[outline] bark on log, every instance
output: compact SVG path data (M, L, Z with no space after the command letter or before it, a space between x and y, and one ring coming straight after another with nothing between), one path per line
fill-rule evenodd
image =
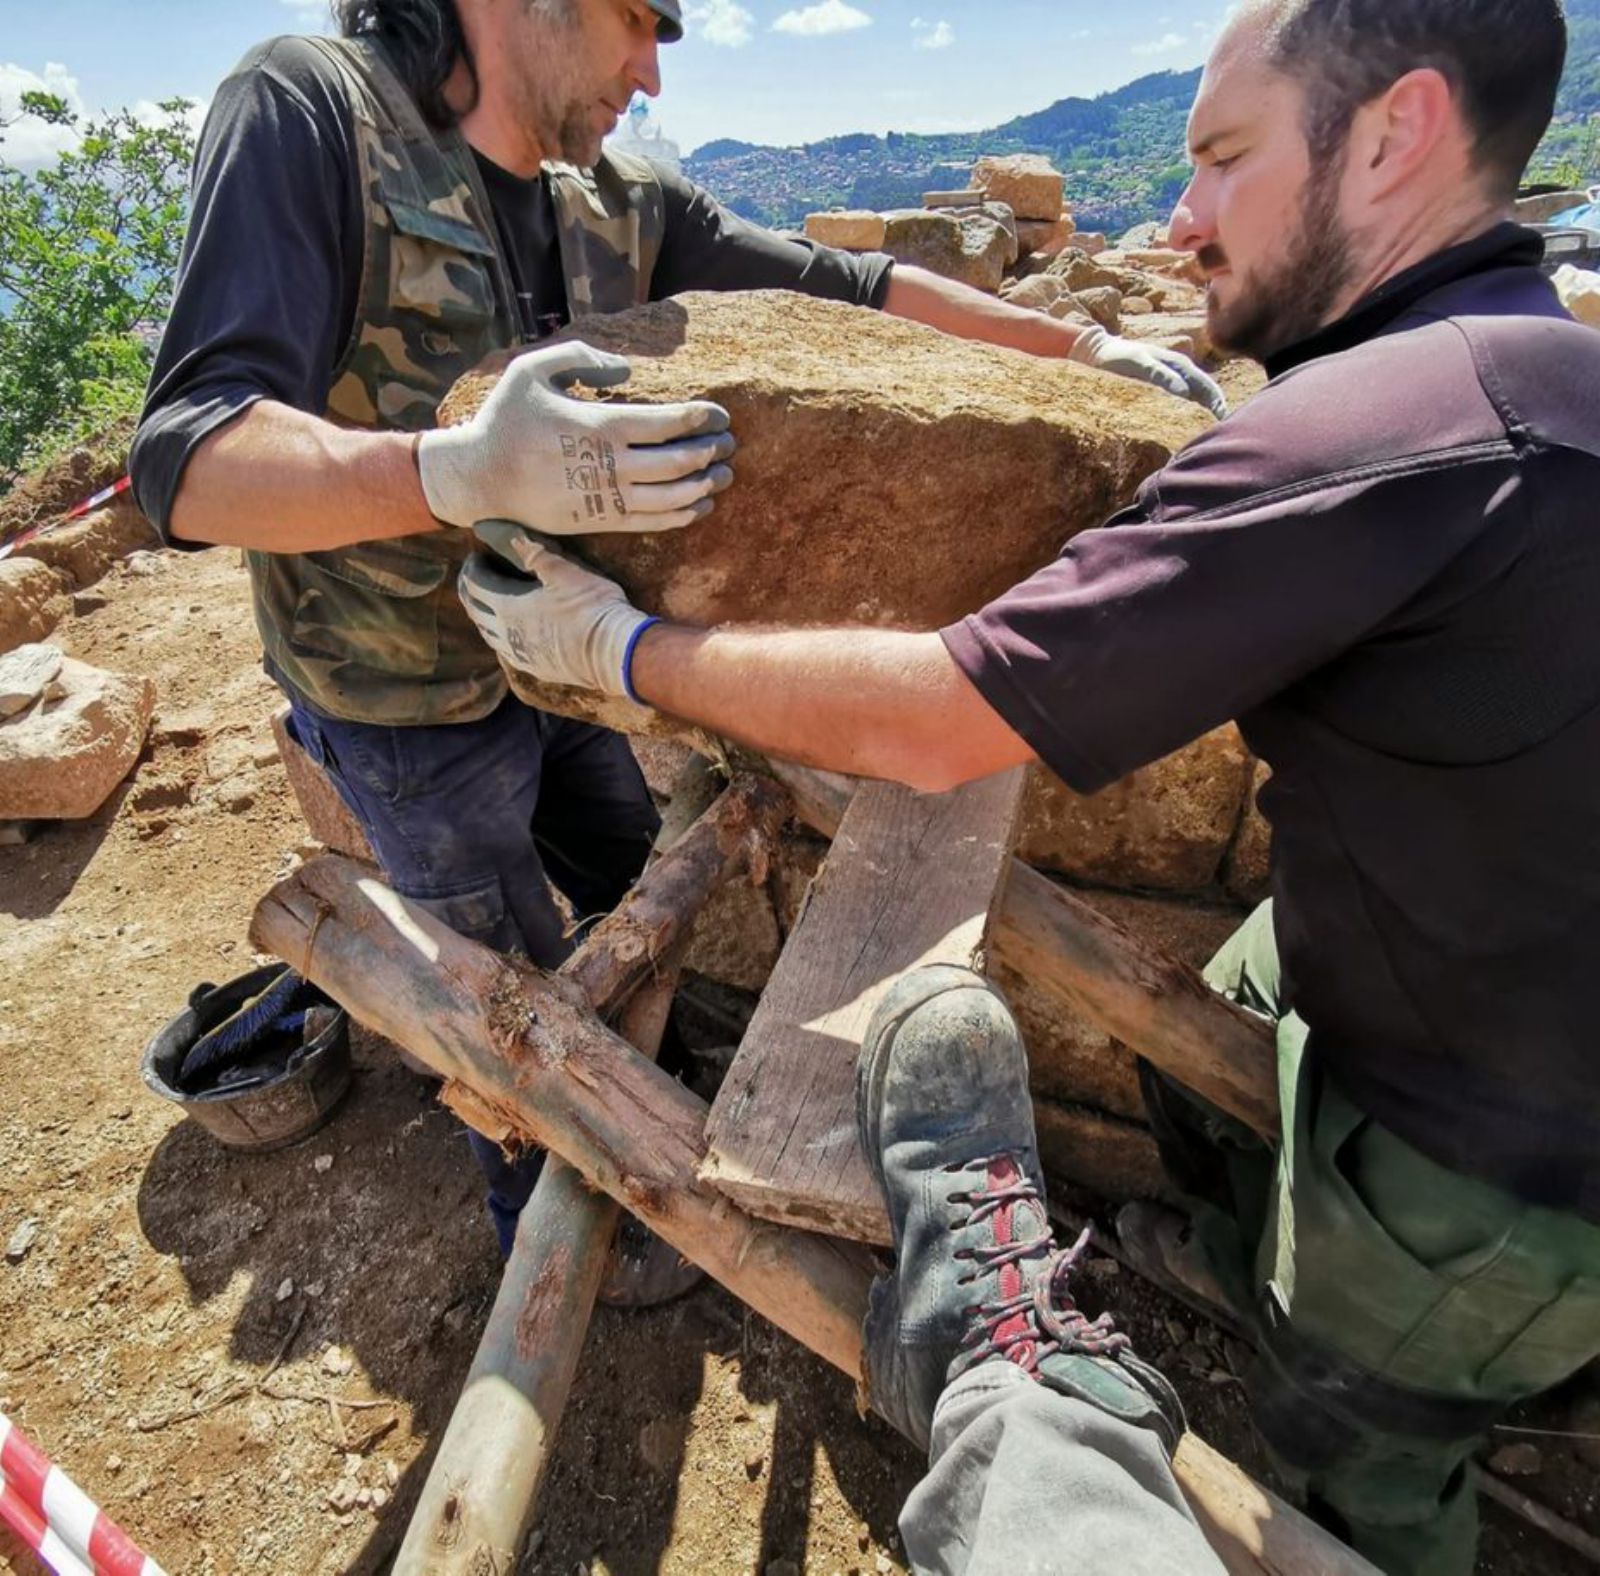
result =
M483 1570L512 1570L529 1531L576 1372L621 1211L612 1197L593 1191L576 1169L551 1156L519 1221L516 1238L490 1318L409 1525L391 1576L475 1576ZM644 1056L656 1057L676 981L671 972L635 995L624 1009L618 1029Z
M255 944L286 959L358 1017L472 1090L471 1104L489 1122L547 1144L758 1312L854 1378L863 1377L861 1328L873 1266L861 1250L753 1220L697 1181L707 1107L601 1025L571 985L470 943L402 900L348 860L329 857L306 866L263 898L250 931ZM1175 1461L1178 1477L1229 1570L1245 1576L1370 1576L1372 1567L1197 1442L1188 1440ZM634 898L652 883L648 872Z
M394 1567L394 1576L472 1576L485 1569L512 1569L529 1530L602 1283L621 1211L612 1197L593 1191L574 1168L550 1155L521 1218L493 1309L415 1509ZM606 962L612 950L604 939L580 948L561 973L593 985L590 1004L604 1018L620 1007L617 1029L643 1055L655 1061L670 1012L678 971L673 965L624 1002L603 992L617 982ZM710 763L693 757L679 777L655 848L663 854L683 838L716 795ZM746 853L764 859L766 846L750 838Z
M1140 943L1111 920L1019 861L1013 861L992 934L995 951L1012 969L1029 977L1036 987L1085 1015L1158 1067L1266 1137L1277 1138L1280 1127L1275 1041L1270 1024L1210 990L1197 972ZM855 786L850 779L774 761L765 768L791 791L798 814L822 834L833 837Z

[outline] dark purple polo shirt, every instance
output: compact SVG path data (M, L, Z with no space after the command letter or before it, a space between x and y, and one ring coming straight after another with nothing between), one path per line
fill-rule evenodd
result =
M1132 508L1071 542L1055 562L943 636L951 654L995 710L1075 789L1091 793L1233 717L1274 774L1261 802L1274 830L1275 923L1290 1002L1311 1026L1311 1050L1360 1107L1438 1162L1600 1221L1600 1067L1593 982L1600 976L1600 332L1573 324L1538 271L1539 239L1507 224L1393 279L1343 320L1273 363L1269 388L1151 477Z

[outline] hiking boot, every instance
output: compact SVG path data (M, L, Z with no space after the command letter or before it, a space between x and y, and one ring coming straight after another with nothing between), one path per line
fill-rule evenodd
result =
M858 1119L863 1147L888 1204L898 1268L874 1284L864 1333L870 1400L885 1418L926 1448L937 1401L950 1382L987 1361L1009 1361L1043 1384L1157 1433L1170 1451L1183 1430L1180 1402L1163 1376L1138 1359L1107 1314L1091 1322L1074 1304L1069 1281L1088 1240L1063 1253L1049 1232L1022 1041L1008 1007L986 980L967 969L937 964L900 979L877 1010L866 1034L857 1072Z
M1241 1315L1212 1264L1190 1218L1176 1210L1156 1203L1135 1202L1124 1205L1116 1216L1115 1229L1122 1255L1129 1266L1141 1277L1221 1325L1237 1333L1247 1327L1247 1320Z

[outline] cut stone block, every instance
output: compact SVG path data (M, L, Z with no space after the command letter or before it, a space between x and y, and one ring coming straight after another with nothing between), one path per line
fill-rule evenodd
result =
M1165 1174L1154 1137L1146 1127L1081 1108L1036 1099L1034 1109L1041 1164L1051 1191L1059 1191L1063 1185L1084 1187L1117 1204L1136 1199L1177 1201L1176 1193Z
M1064 177L1047 159L1037 155L985 156L974 165L972 184L983 191L988 200L1009 203L1019 220L1057 221L1064 213Z
M1065 214L1054 222L1042 220L1016 220L1019 248L1022 253L1052 257L1075 242L1075 223Z
M984 192L974 187L956 191L927 192L923 194L923 206L930 210L966 208L981 204L984 200Z
M0 652L44 640L73 609L65 578L47 564L32 558L14 556L0 562Z
M322 767L316 763L288 731L289 708L284 707L273 716L271 726L279 757L312 838L332 851L370 863L377 862L363 828Z
M1265 762L1257 762L1247 796L1245 812L1224 866L1224 884L1229 894L1241 902L1252 904L1261 902L1270 894L1271 876L1272 832L1270 824L1259 808L1258 795L1272 773Z
M1181 892L1201 891L1214 883L1240 820L1254 763L1236 728L1231 723L1091 797L1080 796L1043 769L1035 771L1023 812L1019 854L1035 866L1099 885Z
M869 310L782 292L692 294L577 324L566 335L630 357L634 376L615 396L649 404L708 398L727 407L739 442L734 484L694 528L672 533L583 535L571 544L648 611L702 626L743 621L936 629L962 617L1052 559L1069 536L1103 522L1131 499L1141 481L1212 421L1197 407L1125 379L949 336ZM640 707L596 708L592 699L516 680L518 691L533 704L648 732L653 714ZM463 379L442 407L445 424L466 420L482 404L499 373L492 369Z
M886 222L882 214L864 210L816 212L806 217L804 228L805 237L820 244L851 251L873 251L882 249L885 238Z
M1088 1107L1131 1121L1144 1121L1145 1112L1133 1054L1082 1014L1063 1012L1058 999L1049 997L998 958L991 958L991 973L1011 1003L1028 1048L1031 1087L1036 1098ZM1243 912L1227 906L1145 898L1121 893L1083 891L1076 894L1142 942L1196 969L1202 969L1242 923Z
M1015 237L992 220L982 216L959 218L950 213L919 210L903 210L887 214L882 250L902 264L917 266L991 295L999 290L1009 260L1014 260Z
M92 815L134 767L142 747L154 705L155 685L147 678L108 672L65 658L56 681L63 692L58 699L47 698L0 725L0 819L79 819Z

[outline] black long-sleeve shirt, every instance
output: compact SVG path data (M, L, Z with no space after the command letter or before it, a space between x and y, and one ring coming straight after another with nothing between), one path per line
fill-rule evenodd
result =
M203 441L258 400L267 398L319 415L325 410L336 363L353 330L363 263L365 219L353 127L337 76L322 53L304 39L284 36L255 47L218 89L201 136L193 182L192 212L173 308L162 340L131 462L135 494L143 511L165 534L186 464ZM652 300L689 290L786 289L877 308L886 294L892 262L880 254L857 256L776 235L737 217L680 174L657 166L665 201L666 232L651 283ZM544 178L520 178L477 156L527 335L541 337L569 321L553 202Z

